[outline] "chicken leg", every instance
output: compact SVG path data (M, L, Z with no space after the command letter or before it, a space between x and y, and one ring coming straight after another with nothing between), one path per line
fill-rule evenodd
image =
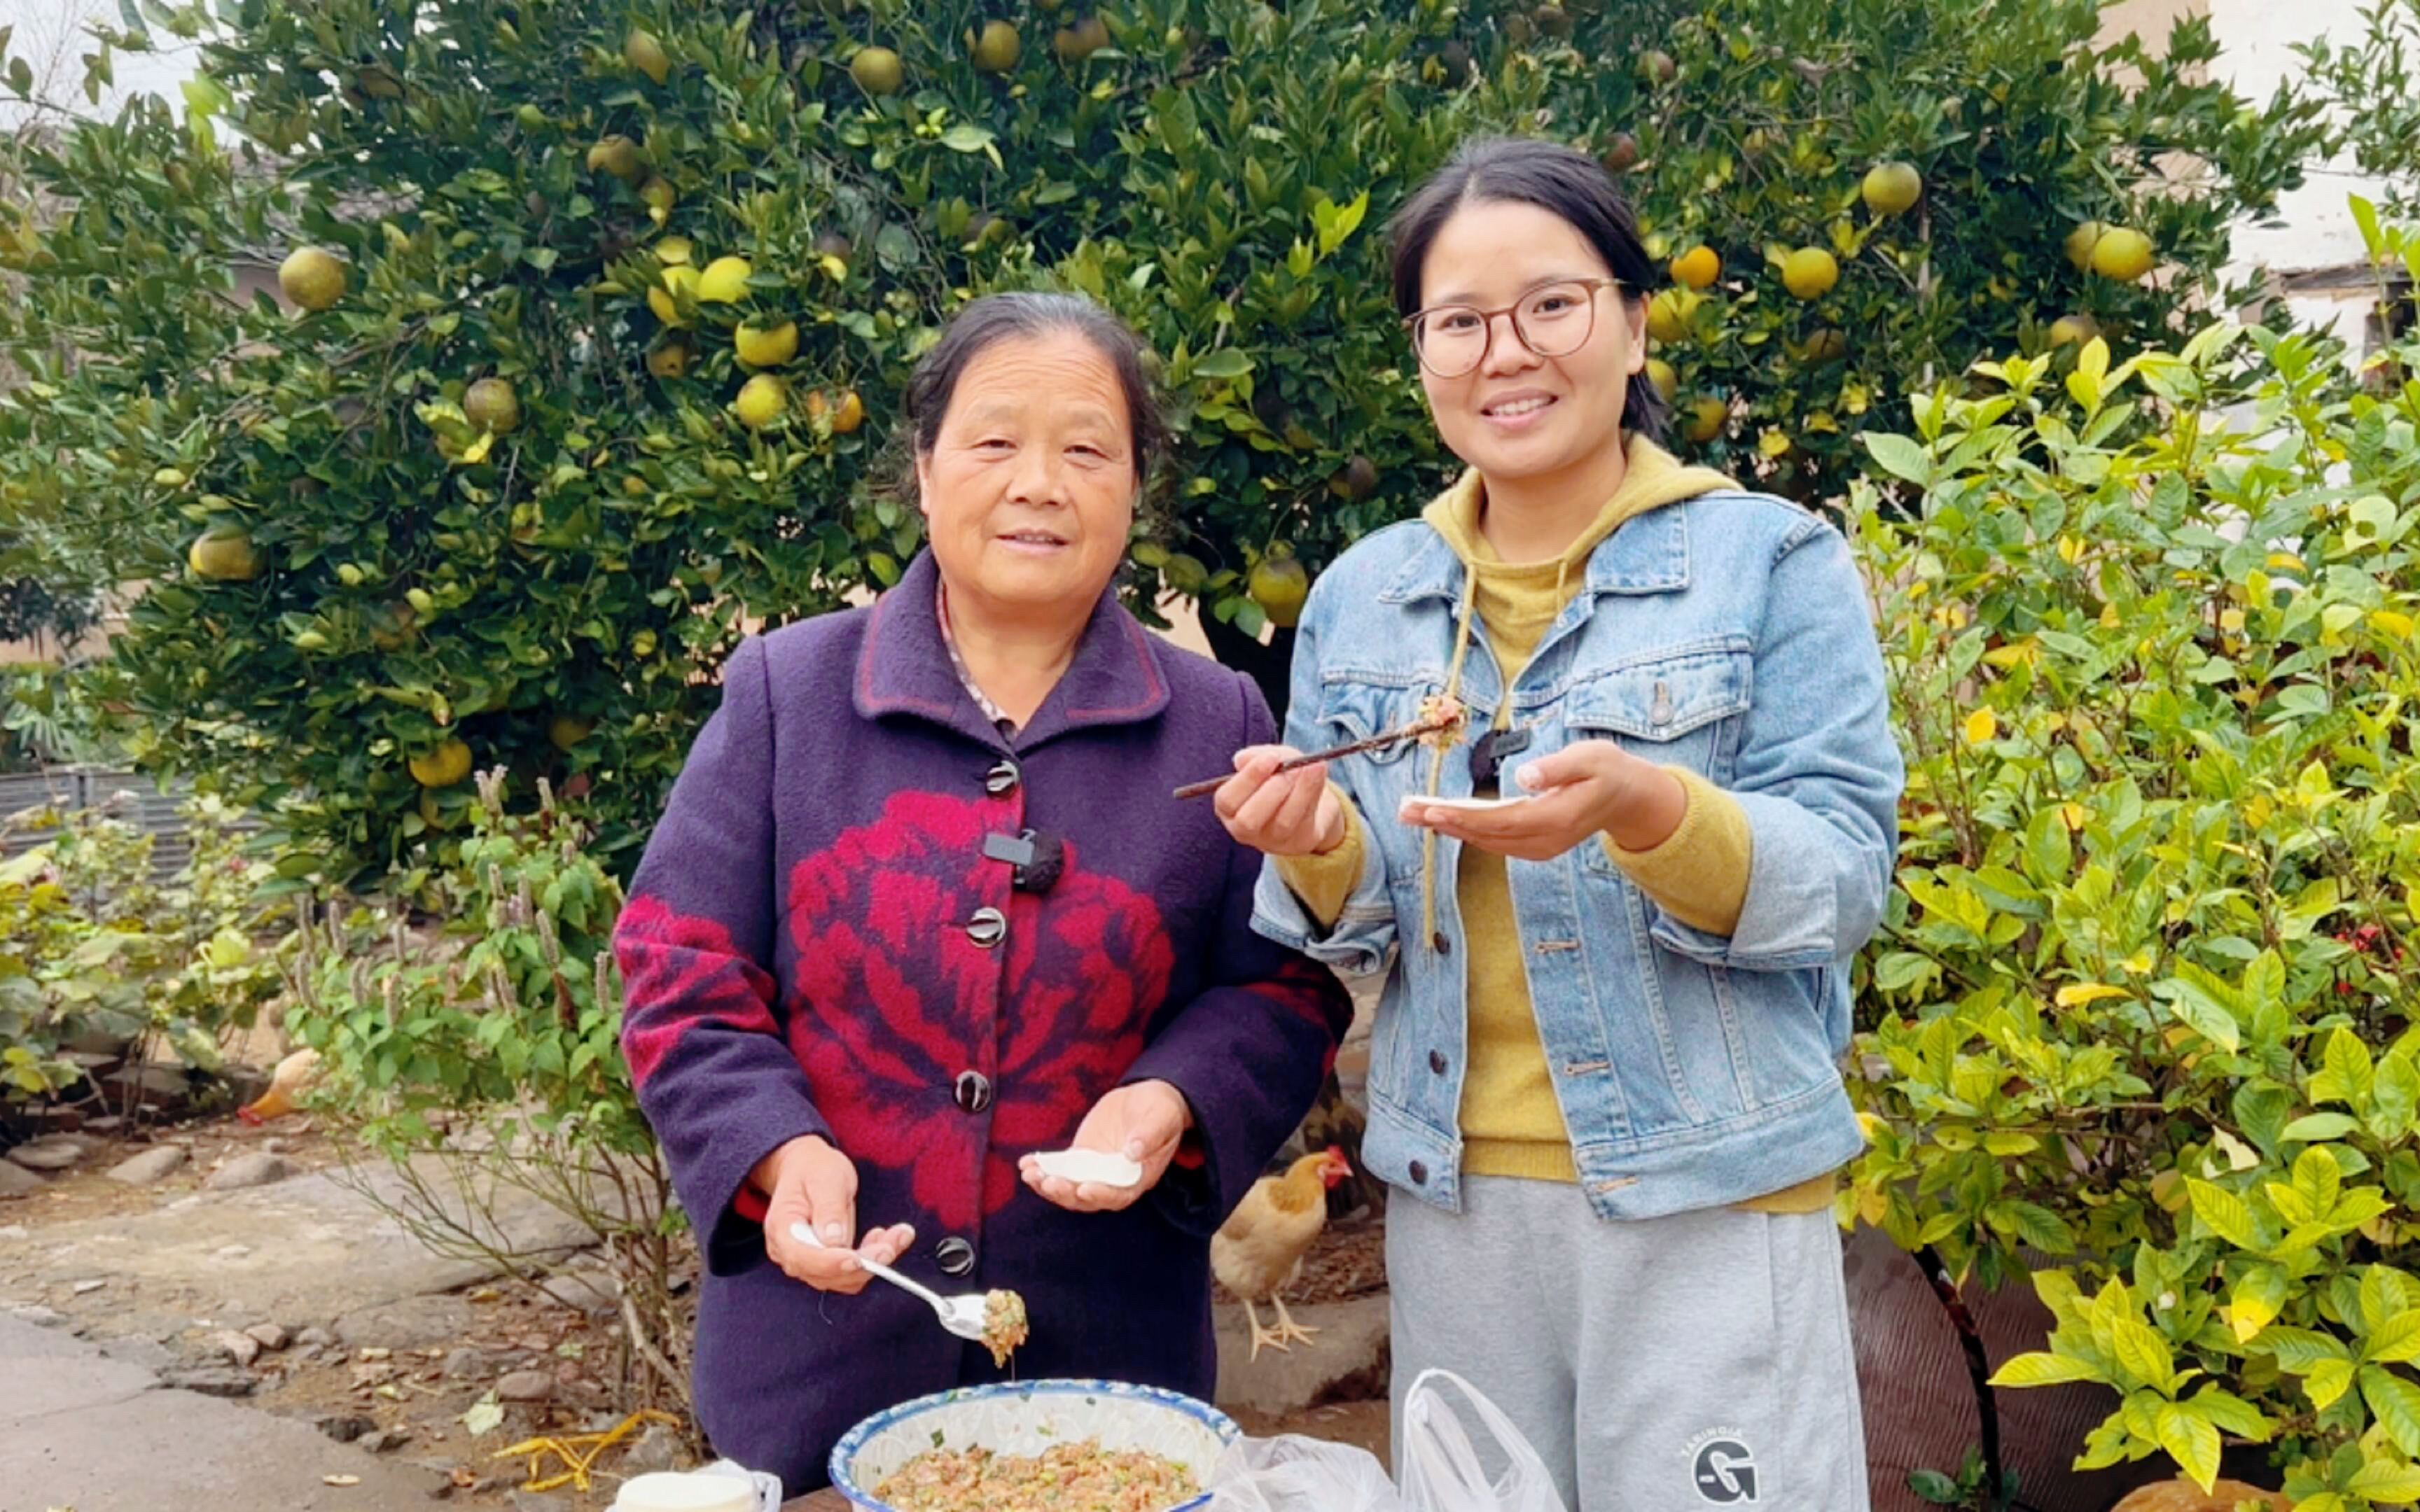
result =
M1256 1361L1264 1346L1290 1352L1290 1344L1283 1329L1274 1332L1265 1328L1259 1319L1256 1304L1247 1297L1244 1302L1247 1310L1250 1332L1250 1360Z
M1279 1326L1274 1334L1281 1348L1288 1348L1292 1342L1299 1341L1307 1345L1314 1343L1313 1336L1320 1332L1318 1328L1301 1325L1291 1317L1281 1295L1272 1294L1271 1301L1279 1319Z

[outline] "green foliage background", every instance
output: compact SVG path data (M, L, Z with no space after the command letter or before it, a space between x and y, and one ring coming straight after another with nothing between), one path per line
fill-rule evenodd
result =
M344 879L373 878L433 837L451 849L472 797L467 781L424 795L406 764L456 737L528 795L543 775L592 811L612 863L624 864L714 696L712 672L744 627L820 611L892 580L919 544L915 512L892 493L885 446L907 369L956 303L984 288L1051 283L1091 292L1139 323L1162 359L1181 446L1138 533L1130 589L1146 613L1169 592L1197 598L1218 652L1275 687L1287 645L1243 590L1249 566L1277 541L1315 568L1363 532L1412 511L1447 476L1387 294L1380 224L1414 184L1473 130L1533 131L1613 155L1665 251L1709 240L1727 269L1668 350L1683 399L1718 399L1724 423L1699 454L1804 498L1837 496L1854 468L1850 440L1905 394L1993 349L2040 349L2052 316L2089 310L2121 346L2165 330L2219 263L2227 218L2269 204L2318 134L2300 101L2252 106L2196 78L2211 51L2206 26L2183 27L2159 60L2130 45L2098 54L2090 2L1474 6L1195 0L1002 8L1023 42L1007 72L974 67L972 4L839 3L767 9L551 0L219 0L185 8L132 0L95 55L194 38L205 67L183 98L30 138L13 163L41 208L7 212L0 259L24 296L0 316L0 351L27 376L0 409L1 578L68 553L145 591L109 671L141 760L201 772L281 819ZM752 266L740 301L673 307L693 349L680 378L646 366L669 336L645 301L670 236ZM731 329L744 317L799 323L783 418L761 432L739 424ZM345 298L303 316L235 288L307 242L349 262ZM2059 243L2084 219L2141 226L2168 264L2141 286L2079 272ZM1914 162L1928 182L1919 210L1880 223L1855 201L1864 169L1885 157ZM1768 251L1805 242L1839 253L1839 285L1809 305L1781 291ZM200 580L182 554L208 529L246 532L262 564L249 581ZM466 386L489 376L514 385L520 425L484 440L458 411ZM609 135L638 145L656 197L587 163ZM848 69L870 44L897 51L905 87L871 97ZM624 57L634 27L657 38L670 65L660 84ZM859 430L831 424L851 391L870 418Z

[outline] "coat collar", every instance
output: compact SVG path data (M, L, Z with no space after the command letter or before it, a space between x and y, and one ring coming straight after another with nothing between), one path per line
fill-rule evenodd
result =
M911 716L942 725L985 745L1000 747L1002 738L970 698L956 673L939 630L934 604L940 575L929 548L919 554L896 586L880 597L873 609L856 669L853 702L861 717ZM1022 750L1072 729L1138 723L1156 717L1169 703L1168 685L1145 631L1120 604L1111 586L1096 605L1068 671L1013 744Z
M1691 580L1687 506L1683 502L1658 508L1626 521L1590 555L1584 587L1590 594L1652 594L1686 590ZM1433 527L1421 524L1421 542L1380 593L1382 601L1398 605L1433 597L1458 602L1466 569L1450 546Z

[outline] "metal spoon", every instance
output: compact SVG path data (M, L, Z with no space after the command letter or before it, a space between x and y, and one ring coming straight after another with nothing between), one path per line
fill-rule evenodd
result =
M945 1330L966 1340L983 1342L986 1329L987 1298L982 1294L969 1294L947 1299L884 1265L860 1255L857 1261L870 1273L897 1286L924 1301L936 1313ZM789 1232L795 1241L815 1248L829 1248L803 1222L794 1222Z

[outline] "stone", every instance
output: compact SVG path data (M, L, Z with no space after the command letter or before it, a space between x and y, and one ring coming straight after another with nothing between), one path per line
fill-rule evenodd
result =
M83 1130L89 1134L105 1137L114 1136L125 1126L123 1118L116 1115L107 1115L84 1120Z
M212 1252L211 1258L218 1261L229 1263L245 1258L252 1254L251 1246L240 1243L231 1243Z
M38 1304L23 1304L10 1308L11 1316L39 1327L51 1328L64 1327L70 1321L66 1315L49 1307Z
M320 1432L338 1443L353 1443L378 1430L376 1420L365 1415L347 1413L332 1413L317 1419L316 1424Z
M453 1350L445 1357L442 1371L447 1379L456 1380L473 1379L485 1373L489 1366L488 1357L483 1350L469 1346Z
M580 1267L556 1273L540 1284L540 1289L551 1302L594 1317L605 1316L619 1311L618 1288L609 1273L600 1268Z
M289 1346L289 1334L284 1327L274 1322L265 1322L253 1325L241 1331L244 1335L256 1342L262 1349L270 1350L283 1350Z
M107 1174L113 1180L130 1186L140 1187L154 1185L180 1168L188 1159L188 1152L180 1146L161 1145L137 1154L111 1168Z
M359 1447L371 1454L385 1454L399 1448L411 1441L411 1429L399 1427L388 1427L364 1436L359 1442Z
M652 1472L669 1472L679 1468L684 1447L676 1430L662 1423L652 1423L629 1444L616 1466L620 1473L630 1476Z
M333 1346L337 1342L334 1335L324 1328L314 1325L302 1329L296 1335L296 1342L302 1346L325 1349Z
M42 1172L63 1171L74 1165L83 1158L85 1151L80 1143L64 1137L51 1136L15 1147L5 1153L8 1161L26 1169Z
M23 1198L44 1190L47 1184L42 1177L11 1162L0 1161L0 1199Z
M1390 1364L1388 1298L1383 1293L1338 1303L1299 1305L1291 1310L1301 1323L1320 1330L1316 1348L1264 1351L1258 1360L1251 1360L1244 1309L1239 1304L1222 1304L1215 1309L1219 1364L1216 1400L1275 1417L1328 1403L1385 1397ZM1264 1322L1272 1319L1269 1307L1261 1308Z
M107 1287L108 1283L107 1278L89 1278L74 1282L71 1288L73 1295L84 1296L96 1292Z
M257 1389L258 1382L255 1378L234 1367L225 1365L186 1368L166 1372L161 1378L163 1385L202 1395L230 1398L250 1396Z
M546 1400L552 1395L556 1385L555 1378L551 1372L539 1369L522 1369L508 1373L497 1381L495 1390L500 1400L515 1402L536 1402Z
M551 1494L517 1489L513 1492L510 1505L514 1512L572 1512L571 1504L564 1498Z
M0 1242L25 1241L30 1238L30 1230L23 1225L0 1225Z
M418 1349L452 1345L472 1332L475 1320L471 1304L454 1294L411 1296L349 1313L337 1320L334 1331L342 1343L356 1349L367 1346L399 1349Z
M240 1367L249 1367L257 1360L262 1349L260 1342L245 1334L225 1329L213 1335L210 1342L214 1348Z
M296 1174L295 1167L281 1156L266 1152L255 1152L230 1160L209 1177L204 1183L206 1190L216 1191L240 1190L274 1184Z

